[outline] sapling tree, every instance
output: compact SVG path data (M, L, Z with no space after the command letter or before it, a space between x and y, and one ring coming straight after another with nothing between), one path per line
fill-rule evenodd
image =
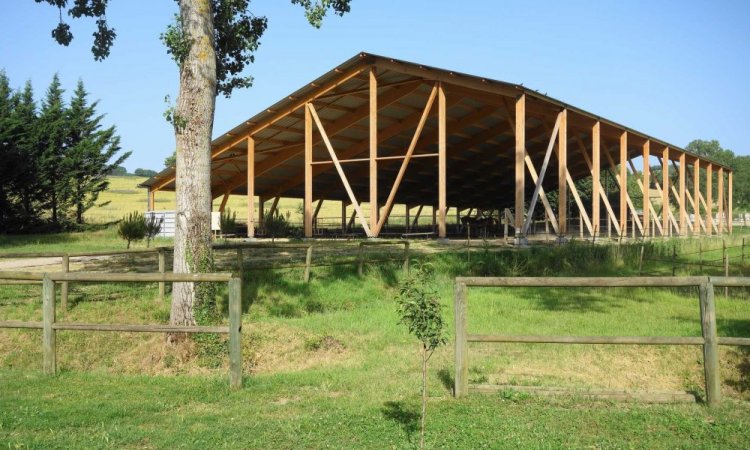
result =
M145 236L147 243L147 248L150 247L150 243L152 239L156 237L161 231L164 220L164 217L158 217L155 215L151 215L147 218L145 218L144 227L145 225Z
M445 329L445 323L442 317L442 307L439 301L439 296L432 282L432 274L429 265L420 265L410 274L405 277L401 283L397 300L400 319L399 323L407 326L410 333L417 337L421 344L422 372L422 404L420 428L420 448L424 449L424 440L427 398L427 374L428 362L435 349L446 342Z
M127 247L129 250L131 242L143 240L146 235L146 221L142 213L135 211L127 215L119 222L117 230L118 236L127 241Z

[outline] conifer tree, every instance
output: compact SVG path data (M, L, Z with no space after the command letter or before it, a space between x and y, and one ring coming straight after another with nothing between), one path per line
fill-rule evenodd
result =
M83 213L94 205L100 193L108 187L107 177L130 156L131 152L127 152L110 162L120 149L120 138L116 135L114 126L104 129L101 125L102 115L96 115L97 100L89 105L83 81L79 80L69 107L66 112L66 125L64 169L66 173L67 183L65 191L69 193L77 224L83 224Z
M40 172L40 186L45 194L44 205L49 210L52 224L55 228L59 228L70 197L66 180L63 161L65 154L65 142L66 138L65 127L66 117L63 96L64 91L61 86L58 75L55 74L42 103L38 126L40 150L39 160Z

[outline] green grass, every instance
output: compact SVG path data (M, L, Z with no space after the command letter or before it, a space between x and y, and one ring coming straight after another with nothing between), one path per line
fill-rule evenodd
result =
M244 389L233 393L228 388L225 346L167 345L161 335L58 332L60 376L42 376L39 331L2 330L0 339L0 443L10 447L63 448L97 447L198 448L415 448L418 438L420 372L417 343L398 322L394 299L401 274L398 263L366 266L365 277L358 278L354 265L314 268L310 284L301 283L301 269L247 272L244 294L243 343ZM573 397L540 398L511 391L488 396L472 395L460 400L452 399L453 350L450 344L438 350L431 361L427 443L432 448L750 448L750 354L735 348L722 348L721 363L725 403L717 408L696 405L664 406L589 401ZM697 295L693 290L557 289L469 289L469 331L479 333L700 336ZM472 345L469 350L471 380L514 384L646 390L677 389L702 393L702 356L698 347L514 345ZM475 253L443 253L417 258L431 262L452 338L453 334L452 281L456 275L634 275L640 246L606 247L575 244L559 248ZM59 320L81 322L166 323L170 300L156 301L156 285L72 285L70 311L60 314ZM0 320L40 320L39 286L0 286ZM716 293L719 335L750 336L748 296L738 289L727 299ZM20 251L40 244L18 244Z

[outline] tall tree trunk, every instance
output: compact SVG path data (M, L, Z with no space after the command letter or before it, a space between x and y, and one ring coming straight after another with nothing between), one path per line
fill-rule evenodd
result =
M210 147L215 106L216 82L213 17L210 0L180 0L180 12L185 36L190 44L190 49L180 68L180 89L174 116L176 144L176 198L177 208L174 250L174 273L191 273L205 271L213 266L210 230L211 193L210 186ZM170 323L190 325L195 324L194 306L202 299L196 299L196 289L194 283L174 283Z

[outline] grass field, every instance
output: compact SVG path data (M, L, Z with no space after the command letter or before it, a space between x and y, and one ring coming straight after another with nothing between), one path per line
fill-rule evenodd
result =
M230 393L226 377L227 355L222 339L167 345L159 334L58 332L58 377L41 376L40 332L4 329L0 334L0 441L9 447L62 448L88 447L187 448L414 448L418 440L419 368L417 345L398 322L394 300L401 275L398 263L369 267L361 280L352 266L316 268L310 284L302 284L299 270L256 271L245 273L243 342L244 390ZM452 342L438 350L431 362L427 442L432 448L750 448L750 354L735 347L722 347L721 364L725 402L721 407L594 402L572 397L540 398L512 391L457 400L451 397L453 365L452 279L458 275L634 275L639 246L615 248L575 244L566 247L480 253L440 253L420 257L435 269L434 284L440 294ZM483 333L700 336L697 295L693 290L470 289L469 332ZM698 347L495 345L470 346L470 381L524 385L647 390L688 390L703 395L702 355ZM73 285L68 313L60 313L59 320L74 322L167 323L170 300L156 301L156 285ZM41 320L38 286L0 286L0 320ZM719 335L750 336L750 307L747 292L736 290L726 299L716 294ZM17 252L54 245L107 246L115 239L106 231L60 237L60 244L17 240ZM669 254L671 242L650 247L649 255ZM650 262L649 270L666 269L666 263ZM694 244L688 240L674 240L687 251Z

